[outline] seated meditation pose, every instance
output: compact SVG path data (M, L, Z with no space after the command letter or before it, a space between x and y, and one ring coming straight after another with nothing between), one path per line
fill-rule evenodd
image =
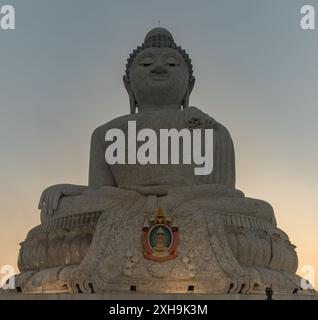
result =
M189 106L189 99L195 83L191 61L188 54L176 44L170 32L163 28L155 28L148 32L143 43L129 56L123 81L129 97L130 113L110 121L94 130L91 140L88 186L65 184L54 185L44 190L40 198L41 224L30 231L21 246L18 264L21 272L16 278L17 285L22 292L121 292L130 291L132 287L141 292L194 292L222 294L264 292L265 288L271 286L275 292L290 293L301 285L301 278L296 275L297 259L295 249L284 232L277 228L273 209L267 202L246 197L241 191L235 189L235 163L233 143L230 134L224 126L196 107ZM165 164L139 163L106 163L105 152L112 142L104 139L110 129L120 129L126 135L125 158L129 157L127 143L128 121L135 121L137 131L149 128L158 134L161 129L189 129L192 135L194 129L213 129L213 140L211 148L204 148L207 144L202 143L202 154L213 151L213 170L207 175L195 175L195 163L182 163L182 149L169 151L169 160L174 152L180 152L180 164L170 163Z

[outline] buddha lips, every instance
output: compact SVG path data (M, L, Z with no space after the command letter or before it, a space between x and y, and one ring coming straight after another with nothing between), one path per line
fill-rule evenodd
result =
M162 165L169 164L195 165L194 172L195 175L210 175L213 169L213 129L189 129L185 128L180 130L174 129L159 129L159 136L155 130L147 128L142 129L137 132L136 127L136 121L128 121L128 126L127 137L123 130L116 128L109 129L105 134L105 140L108 144L105 153L105 160L109 165L120 164Z

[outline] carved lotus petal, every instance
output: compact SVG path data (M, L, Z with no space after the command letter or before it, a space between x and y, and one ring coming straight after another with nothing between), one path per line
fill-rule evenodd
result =
M134 266L134 263L132 261L128 260L125 265L125 267L130 268Z
M192 271L189 272L189 276L191 277L195 277L196 273L193 269Z
M129 268L124 268L123 273L125 274L123 275L130 276L133 274L132 270L128 269Z
M158 264L160 265L153 265L148 268L148 272L155 277L157 277L162 278L167 277L171 274L173 267L173 265L164 265Z
M138 262L139 261L139 257L135 255L131 257L131 261L134 263Z
M190 258L194 258L195 257L195 253L191 250L188 254L188 255Z
M195 265L193 263L189 263L188 266L190 270L194 270L195 269Z
M131 251L129 250L127 250L126 255L126 257L132 257L133 255Z
M186 256L182 258L182 262L186 264L190 261L189 257Z

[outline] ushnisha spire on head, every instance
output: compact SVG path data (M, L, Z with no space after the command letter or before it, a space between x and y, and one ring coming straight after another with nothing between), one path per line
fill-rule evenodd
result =
M138 53L147 48L153 48L151 47L160 48L171 48L177 50L183 57L188 67L189 73L189 82L193 82L193 68L191 60L185 50L180 47L182 46L177 46L175 42L171 33L167 29L160 27L156 27L149 31L146 35L144 41L141 46L138 46L129 56L127 60L126 69L125 74L129 80L130 73L130 68L134 60Z

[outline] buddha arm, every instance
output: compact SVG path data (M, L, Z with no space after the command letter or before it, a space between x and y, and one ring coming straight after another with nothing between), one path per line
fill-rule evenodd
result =
M213 182L216 183L223 184L228 186L235 187L235 158L234 147L232 139L228 130L221 124L217 123L215 126L214 145L213 150L214 148L214 167L212 175Z
M226 185L231 187L235 187L235 156L233 142L229 132L223 125L219 123L196 107L191 106L184 110L185 122L189 125L193 120L198 119L203 123L205 128L214 130L213 149L213 170L210 175L202 176L196 176L197 183L212 184L221 184Z
M217 122L213 123L209 129L214 129L213 149L213 170L211 174L206 176L198 176L198 180L202 183L209 184L221 184L226 185L231 187L235 187L235 156L233 142L229 132L224 126Z
M97 128L93 133L91 139L90 155L89 176L89 187L113 186L116 186L116 184L108 164L106 163L105 156L105 149L103 145L102 135L104 131Z

